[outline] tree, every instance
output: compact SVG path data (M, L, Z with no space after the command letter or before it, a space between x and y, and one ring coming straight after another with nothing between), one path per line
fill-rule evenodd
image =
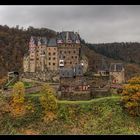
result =
M136 77L134 77L129 80L127 85L125 85L122 93L122 98L121 100L125 109L132 115L135 116L139 116L140 114L140 76Z
M46 85L43 85L41 90L40 93L41 94L43 95L39 98L40 100L40 102L42 106L44 109L44 121L47 122L52 121L54 120L56 116L57 108L58 107L57 104L57 100L55 96L54 95L55 92L54 91L50 86L49 84L44 84Z
M25 115L26 108L25 106L25 102L24 104L25 100L25 91L24 84L22 82L18 82L14 85L13 90L12 96L11 109L11 113L13 117L20 117Z

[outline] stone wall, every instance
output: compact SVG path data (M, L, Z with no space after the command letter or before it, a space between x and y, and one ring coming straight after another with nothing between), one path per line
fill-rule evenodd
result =
M22 77L25 78L38 81L49 82L59 82L59 75L58 71L45 71L41 72L43 71L39 71L37 72L32 72L34 73L29 72L23 73Z
M59 91L57 94L57 98L60 100L90 100L91 98L90 91L80 91L70 92L64 93L63 91L63 93Z
M102 97L110 96L111 94L110 89L108 88L97 88L99 89L95 88L92 88L91 91L91 98L95 98Z

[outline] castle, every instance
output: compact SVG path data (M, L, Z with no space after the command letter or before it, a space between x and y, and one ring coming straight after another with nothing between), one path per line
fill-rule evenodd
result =
M87 59L83 59L82 54L82 49L81 40L79 34L75 32L69 31L64 31L56 34L55 38L39 37L31 36L29 44L29 49L28 53L24 56L23 64L24 72L24 76L30 79L36 80L47 81L60 81L60 78L63 77L62 74L63 72L66 76L66 73L72 69L80 68L79 65L82 65L82 70L81 68L82 73L86 72L86 71L88 67L88 61ZM124 75L124 68L122 64L118 63L115 63L110 65L110 69L107 70L102 68L103 69L99 70L99 75L109 76L111 78L109 78L111 83L123 83L125 82Z
M43 37L39 37L31 36L29 44L29 48L28 52L24 57L23 62L23 66L24 70L23 77L29 79L44 82L50 82L50 83L54 82L59 84L59 86L57 90L58 95L58 99L59 97L65 99L69 98L72 99L88 99L95 94L96 94L96 88L106 87L110 84L111 85L116 84L120 84L125 82L124 73L124 66L120 63L112 63L110 64L110 68L106 65L105 64L103 57L102 59L102 63L101 68L99 68L97 73L92 77L91 76L92 80L89 80L88 77L84 76L84 73L87 71L88 67L88 60L86 56L84 54L80 37L78 33L68 31L64 31L56 34L56 37L51 38ZM108 89L107 87L107 91L108 93Z
M23 70L26 77L30 77L29 76L33 77L36 75L38 78L43 77L41 78L45 80L45 76L47 79L48 75L45 74L51 71L52 73L59 72L60 69L63 68L72 68L76 66L76 65L83 64L85 61L81 59L81 43L79 34L76 32L64 31L62 32L57 33L56 37L52 38L40 37L36 37L32 36L30 39L29 45L29 49L28 54L25 55L23 61Z

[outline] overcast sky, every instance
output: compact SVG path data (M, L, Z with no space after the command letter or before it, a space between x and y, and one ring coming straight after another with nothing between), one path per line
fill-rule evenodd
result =
M56 31L75 31L75 32L79 31L81 37L87 42L92 43L115 42L126 42L135 41L140 42L140 5L107 5L90 5L85 6L67 5L62 5L36 6L6 6L2 5L4 6L0 6L0 23L1 25L5 25L5 24L11 27L18 25L20 26L18 27L26 27L30 26L37 27L44 27L52 29Z

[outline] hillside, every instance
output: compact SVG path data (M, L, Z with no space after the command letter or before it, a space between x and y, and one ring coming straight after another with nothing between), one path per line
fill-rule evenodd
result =
M104 55L102 53L96 52L93 48L89 47L86 43L85 45L83 45L82 49L84 53L88 59L89 63L88 61L89 65L89 71L96 72L97 72L97 70L101 67L102 63L102 58L106 59L105 60L106 65L109 66L110 63L114 62L118 63L116 62L120 62L123 63L125 66L125 73L126 79L130 79L132 77L140 74L140 65L139 65L135 63L130 63L123 60L118 59L114 59Z
M22 72L23 68L22 63L24 54L27 53L29 40L31 35L38 36L46 36L50 38L56 35L56 32L50 29L44 28L40 28L28 27L26 30L22 28L20 30L18 26L14 27L2 26L0 24L0 78L5 75L6 75L8 71L17 71ZM102 56L106 58L107 65L108 65L112 62L122 62L126 64L126 77L131 77L140 73L140 68L139 64L140 56L139 54L140 50L140 44L138 43L117 43L111 44L113 43L107 44L86 44L84 40L81 39L83 44L82 51L87 57L89 62L89 71L94 72L98 72L96 71L100 68L102 61ZM129 63L131 62L136 62L134 63Z
M28 49L28 45L29 41L31 35L40 36L44 36L51 37L55 35L56 33L55 31L45 28L41 28L39 29L31 27L25 30L23 28L19 29L18 26L15 28L11 28L5 25L6 26L1 26L0 24L0 77L7 74L8 71L22 71L22 67L23 57L26 52L27 54Z
M93 99L95 100L85 101L58 101L59 108L57 117L54 121L50 122L47 124L42 121L42 109L39 102L39 98L40 94L31 94L26 97L26 98L30 99L34 105L35 109L34 113L31 113L22 118L13 119L7 114L4 115L0 120L1 125L0 126L0 134L55 134L89 134L139 134L140 132L140 119L131 117L123 110L121 105L120 104L120 97L118 96L113 96L101 98Z
M124 42L120 43L109 43L93 44L87 44L88 47L96 52L111 58L124 61L129 63L133 63L140 64L140 54L139 56L140 50L140 43L136 42Z

